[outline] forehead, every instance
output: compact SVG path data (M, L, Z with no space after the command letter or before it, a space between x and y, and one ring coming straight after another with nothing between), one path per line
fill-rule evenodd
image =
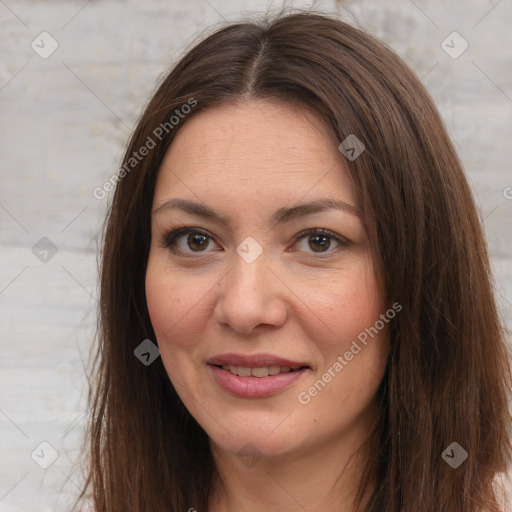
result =
M162 163L158 176L154 200L155 206L171 197L184 196L202 199L211 198L227 202L244 194L247 206L252 201L259 203L275 200L281 203L285 197L290 202L297 201L306 195L316 196L328 194L333 197L355 204L353 188L332 134L316 115L303 107L288 104L258 100L252 100L244 103L226 104L209 108L196 114L179 129Z

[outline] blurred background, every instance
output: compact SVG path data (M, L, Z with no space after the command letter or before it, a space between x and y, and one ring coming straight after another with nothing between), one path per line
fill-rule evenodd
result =
M201 37L227 22L281 9L281 2L218 0L157 1L113 0L54 1L0 0L0 512L67 511L81 484L81 474L75 465L80 449L87 404L86 370L94 337L97 289L97 244L109 197L97 200L92 192L118 170L125 144L144 105L162 74ZM330 1L316 1L313 8L339 15L387 42L417 72L437 103L461 157L477 201L488 238L499 304L508 328L512 331L512 72L512 3L508 0L441 1L417 0ZM287 7L311 7L311 2L287 1Z

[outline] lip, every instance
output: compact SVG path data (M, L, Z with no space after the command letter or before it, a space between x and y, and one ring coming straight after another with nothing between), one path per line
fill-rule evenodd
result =
M207 361L207 364L221 366L225 364L243 367L255 368L269 366L275 366L295 368L299 368L305 366L309 366L306 362L294 361L269 354L261 353L262 354L247 355L231 353L227 353L223 354L220 354L211 358Z
M217 383L227 392L237 397L244 398L261 398L271 396L291 386L312 369L309 368L303 368L299 370L287 373L283 373L266 377L243 377L234 375L228 371L218 367L212 363L207 365ZM260 366L267 366L265 363Z

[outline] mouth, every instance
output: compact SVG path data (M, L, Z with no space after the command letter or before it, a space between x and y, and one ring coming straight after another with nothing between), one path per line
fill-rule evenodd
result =
M264 378L266 377L295 372L305 369L310 369L310 367L306 365L298 366L294 367L273 365L269 366L250 367L246 366L239 366L228 364L217 365L213 364L211 365L240 377L249 377Z
M226 392L240 398L262 398L269 397L290 387L311 372L313 368L305 362L299 362L267 354L258 354L250 356L239 354L222 354L208 360L207 365L210 369L215 382Z

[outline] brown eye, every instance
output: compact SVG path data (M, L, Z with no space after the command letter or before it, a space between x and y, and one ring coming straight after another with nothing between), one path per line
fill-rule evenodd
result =
M325 235L315 235L308 238L309 247L315 252L323 252L330 248L331 242L330 237Z
M324 229L318 228L313 228L301 232L295 237L296 243L300 250L309 253L325 254L327 256L333 253L338 247L346 247L350 245L350 242L341 236ZM306 244L302 241L307 241L307 246ZM334 249L332 246L334 240Z
M207 250L213 238L199 228L194 228L184 227L172 231L165 235L161 242L161 246L168 249L175 254L190 254L204 252L209 252Z
M205 235L199 234L189 234L187 238L187 245L191 250L196 251L203 251L208 245L208 239Z

